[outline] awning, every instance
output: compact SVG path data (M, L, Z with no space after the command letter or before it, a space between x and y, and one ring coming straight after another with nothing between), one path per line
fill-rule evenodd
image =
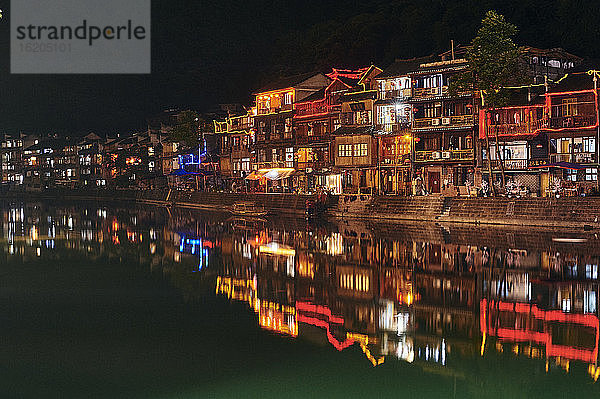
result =
M277 180L281 180L289 177L293 175L296 169L290 168L273 168L271 169L261 169L253 172L245 178L248 180L258 180L262 178L266 178L273 181Z
M258 180L263 177L264 173L261 173L261 171L253 171L244 179L249 180L255 181L253 180Z
M582 170L588 168L585 166L580 164L567 162L555 162L553 163L549 163L542 165L534 166L530 166L529 169L555 168L573 170Z

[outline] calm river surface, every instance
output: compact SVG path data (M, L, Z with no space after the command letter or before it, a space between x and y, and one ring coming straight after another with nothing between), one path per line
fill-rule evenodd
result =
M235 219L227 215L147 207L130 208L99 204L0 203L0 397L134 398L273 397L541 398L600 397L598 353L600 232L512 229L458 225L440 226L420 223L388 225L365 222L310 223L302 219Z

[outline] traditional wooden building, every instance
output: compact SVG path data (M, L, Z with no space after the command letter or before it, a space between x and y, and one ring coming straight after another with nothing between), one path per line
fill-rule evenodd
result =
M412 192L411 186L412 178L412 150L414 145L411 126L413 118L412 106L410 102L412 94L412 80L409 73L417 69L420 64L430 61L430 57L408 59L398 59L376 77L377 87L377 99L375 103L376 125L376 134L378 146L379 160L380 187L377 191L382 194L391 193L409 196Z
M547 126L547 114L543 95L527 105L513 106L491 109L481 109L479 113L479 137L481 152L481 158L480 167L484 176L489 176L490 165L495 180L499 182L501 173L505 173L505 180L531 193L540 193L543 187L547 187L547 175L540 175L540 171L536 168L548 162L548 141L543 129ZM487 162L488 150L491 162Z
M344 192L351 193L374 193L378 187L377 176L377 148L374 125L375 102L377 98L377 83L375 79L383 70L373 65L358 71L358 84L341 97L342 111L340 117L341 126L334 131L333 135L335 167L342 172L342 184Z
M562 190L567 195L587 191L598 188L599 117L598 98L598 77L590 75L586 72L575 72L550 90L546 95L546 105L548 116L548 124L544 130L548 137L550 178L550 190Z
M214 130L219 142L219 161L221 177L226 181L226 186L230 188L238 188L244 186L246 177L252 172L252 155L251 148L254 144L256 133L254 126L255 109L251 109L246 114L235 116L229 116L223 121L214 121Z
M24 139L23 135L17 135L13 136L5 135L0 143L0 168L1 174L0 183L7 185L23 185L23 157Z
M91 133L84 137L82 141L77 144L77 151L79 159L79 184L83 187L105 187L107 183L104 177L104 159L103 148L104 140L94 133Z
M340 118L342 107L341 99L343 94L347 92L357 84L360 77L360 72L340 69L334 69L327 76L331 79L331 83L326 87L297 103L293 122L296 140L296 167L298 171L298 187L304 192L313 192L319 189L325 189L336 194L341 194L342 190L340 173L333 171L332 133L338 129L341 123Z
M254 126L256 133L253 149L254 153L253 168L257 173L253 174L251 179L257 179L267 185L267 180L271 191L292 191L290 176L294 173L295 155L296 151L293 124L295 105L330 84L330 79L322 73L309 73L280 79L263 88L254 94L256 110L254 117Z
M476 100L470 91L451 96L448 92L448 85L453 76L466 70L468 66L466 59L450 59L436 62L421 64L418 69L410 74L412 81L412 92L413 118L412 127L415 145L414 158L416 175L421 178L428 192L455 194L468 184L473 183L475 162Z

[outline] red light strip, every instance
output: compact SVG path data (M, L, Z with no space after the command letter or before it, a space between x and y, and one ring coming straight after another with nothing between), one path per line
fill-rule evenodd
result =
M322 113L310 114L299 116L294 116L294 119L302 119L316 117L329 115L331 113L329 112L324 112Z
M495 335L502 339L517 341L532 341L546 345L546 352L548 356L557 356L588 362L595 362L598 354L598 342L600 338L600 323L597 317L593 315L569 314L557 310L547 311L541 310L535 305L519 303L511 303L490 301L490 306L497 306L498 310L508 312L512 311L516 313L528 314L532 314L535 318L546 321L555 321L565 323L572 323L594 328L596 332L596 343L593 351L561 345L553 345L551 334L533 331L502 328L495 329ZM491 318L486 324L487 312L487 300L483 299L480 303L480 328L482 333L488 333L493 329Z
M596 92L592 89L587 89L589 90L574 91L560 92L550 93L546 93L546 96L553 96L568 95L579 94L592 93Z
M352 345L355 341L350 339L346 339L345 341L341 342L330 333L330 327L329 323L319 319L301 315L297 315L297 321L309 324L326 329L327 336L330 343L339 351L341 351Z

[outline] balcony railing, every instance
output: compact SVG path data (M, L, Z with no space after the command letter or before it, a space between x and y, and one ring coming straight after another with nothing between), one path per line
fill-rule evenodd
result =
M526 159L507 159L503 161L503 165L505 170L524 170L528 168L528 160ZM492 160L491 162L493 167L495 168L499 168L500 166L499 162L496 160Z
M346 112L340 114L340 123L343 125L370 125L371 121L369 119L365 118L360 119L360 118L355 117L355 113L353 112Z
M528 123L512 124L488 125L488 136L496 136L494 135L503 136L512 135L516 136L521 135L526 135L534 133L537 130L548 126L548 121L545 119L541 119Z
M402 122L398 123L394 123L380 124L376 125L376 129L381 132L390 133L401 132L410 130L410 122Z
M459 116L454 116L434 118L423 118L415 119L413 124L413 128L418 129L439 128L462 127L470 127L474 126L474 115L461 115Z
M381 155L381 162L382 166L391 165L407 165L411 155L410 153L407 153L395 155L390 151L384 151Z
M306 162L297 162L297 169L303 170L310 169L317 170L326 168L330 166L329 162L325 161L310 161Z
M568 128L587 127L591 127L595 126L596 122L596 115L578 115L574 116L550 117L550 128Z
M291 166L290 167L288 162L280 161L276 161L272 162L257 162L253 163L254 169L256 170L261 169L280 168L293 167L293 165Z
M448 94L448 89L447 85L442 87L422 88L412 88L412 99L419 99L439 96L443 96Z
M465 150L450 150L428 151L415 151L415 161L418 162L441 161L451 161L470 160L474 160L474 153L473 149L469 149Z
M303 135L298 135L296 139L298 145L299 144L312 144L316 143L327 142L327 143L331 140L331 136L327 131L326 133L311 135L313 136Z
M282 105L279 107L268 107L270 108L263 107L259 107L257 110L257 114L260 115L270 114L275 113L289 111L293 110L293 105L291 104L284 104L286 105Z
M595 153L589 152L580 152L572 154L564 153L550 154L550 163L561 162L565 162L584 163L582 164L589 163L595 163L597 158Z
M320 100L322 101L318 101L307 103L301 103L297 104L296 109L296 116L304 116L318 114L327 112L327 105L324 100Z
M405 89L399 89L393 90L379 91L378 95L378 99L383 100L402 98L407 98L411 97L412 91L409 87Z

